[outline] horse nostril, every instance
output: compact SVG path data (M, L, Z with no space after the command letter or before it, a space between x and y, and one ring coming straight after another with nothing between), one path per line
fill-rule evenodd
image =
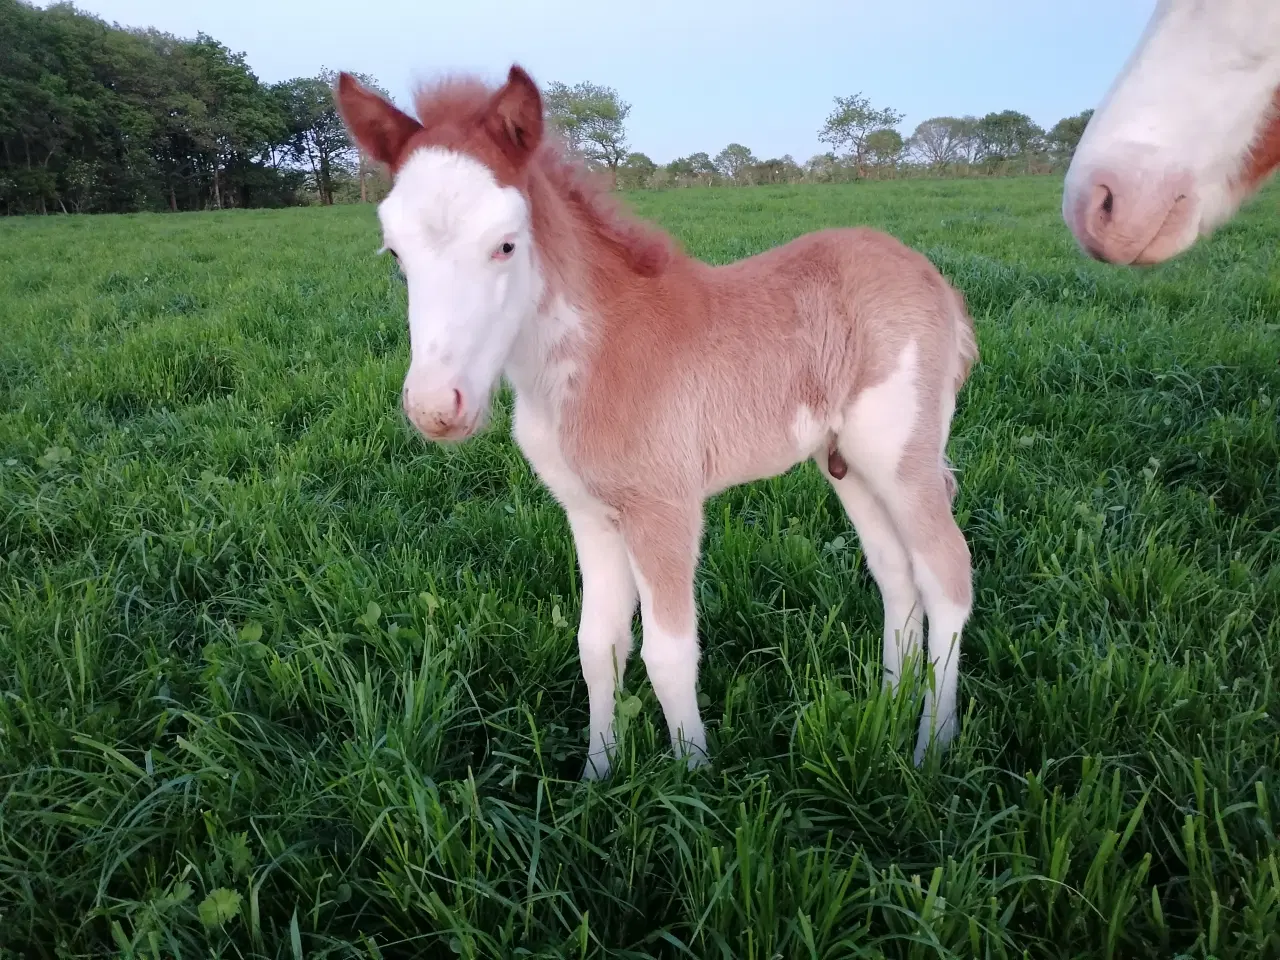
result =
M454 416L457 417L461 415L463 408L463 399L459 390L455 388L453 391L454 405Z
M1104 220L1108 220L1113 216L1114 200L1114 195L1111 189L1104 184L1099 184L1096 189L1101 195L1100 201L1098 205L1104 216Z

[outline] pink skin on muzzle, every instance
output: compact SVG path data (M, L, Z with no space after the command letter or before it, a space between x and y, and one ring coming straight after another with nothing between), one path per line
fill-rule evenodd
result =
M1114 264L1146 265L1161 262L1189 247L1198 234L1199 205L1195 197L1193 178L1189 173L1154 172L1138 164L1126 164L1111 168L1094 168L1072 183L1063 209L1067 225L1083 249L1096 259Z
M474 405L469 403L461 390L455 387L424 388L411 384L406 380L402 393L402 406L408 419L419 432L429 440L441 442L457 442L466 439L475 433L481 421L480 412Z

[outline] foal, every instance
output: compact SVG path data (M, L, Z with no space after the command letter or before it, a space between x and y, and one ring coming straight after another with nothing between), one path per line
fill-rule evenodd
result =
M515 394L514 437L530 464L567 512L581 571L584 597L577 641L589 698L590 745L583 777L606 776L614 743L614 694L632 646L631 621L639 602L643 632L641 655L677 751L693 766L706 759L706 739L696 697L698 654L694 593L705 498L734 485L779 474L811 456L832 484L855 526L884 604L884 681L896 686L904 657L919 649L925 612L937 688L927 692L915 755L918 764L934 736L944 748L955 733L960 634L971 608L971 555L950 510L956 487L944 454L957 395L978 355L972 327L961 297L924 256L885 235L867 229L825 230L728 266L712 267L679 252L664 233L619 211L547 138L539 88L517 65L496 91L473 80L453 80L418 94L416 121L343 73L336 92L342 117L362 149L394 172L394 187L378 209L385 243L407 280L411 359L401 396L405 413L425 438L462 441L484 426L496 382L505 375Z

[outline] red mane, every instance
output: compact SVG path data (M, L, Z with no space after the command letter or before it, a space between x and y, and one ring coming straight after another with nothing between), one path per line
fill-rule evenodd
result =
M575 207L595 234L616 250L635 273L647 277L659 276L670 263L676 251L674 241L666 232L630 213L614 198L604 176L589 170L581 161L571 158L558 146L548 142L538 154L539 167L555 190Z

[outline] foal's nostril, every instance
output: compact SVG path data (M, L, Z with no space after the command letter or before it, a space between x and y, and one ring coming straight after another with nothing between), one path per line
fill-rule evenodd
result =
M459 390L455 388L453 391L454 407L454 418L458 417L461 415L463 408L463 399Z
M1110 189L1104 186L1105 195L1101 206L1104 213L1108 215L1112 214L1114 199L1113 194Z

